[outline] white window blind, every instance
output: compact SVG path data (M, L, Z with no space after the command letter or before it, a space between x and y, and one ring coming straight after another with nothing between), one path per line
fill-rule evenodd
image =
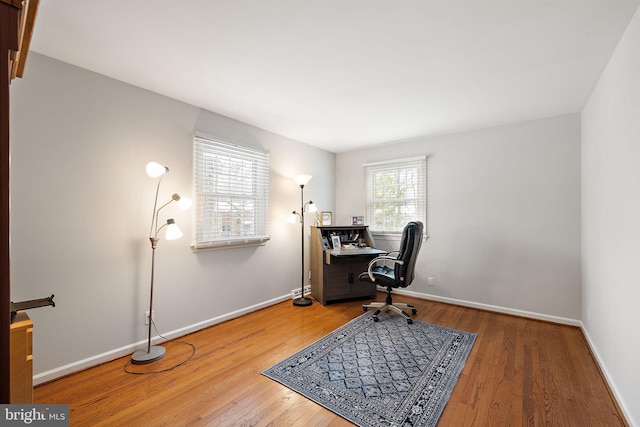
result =
M195 240L192 246L194 250L232 246L240 246L261 244L268 240L269 156L266 152L221 141L199 135L194 136L194 174L196 199L195 204Z
M411 221L422 221L426 229L427 195L427 169L426 156L422 156L381 162L364 164L365 184L365 222L374 233L400 234L407 223Z

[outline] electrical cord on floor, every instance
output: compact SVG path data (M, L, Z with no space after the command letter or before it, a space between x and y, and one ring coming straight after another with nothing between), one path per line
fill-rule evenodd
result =
M189 345L192 349L191 354L187 358L180 362L170 367L160 370L155 371L137 372L132 371L128 370L128 365L132 364L131 359L125 364L124 368L124 372L127 373L137 375L156 374L170 371L184 364L190 360L195 354L196 348L194 344L184 341L171 341L178 344ZM155 331L158 336L166 341L169 341L169 339L160 334L157 330L155 322L151 319L152 324Z

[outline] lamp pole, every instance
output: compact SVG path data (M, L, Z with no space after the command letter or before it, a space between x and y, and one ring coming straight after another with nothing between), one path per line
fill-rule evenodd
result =
M150 289L149 317L148 320L148 339L147 352L151 354L151 336L152 330L153 304L154 282L155 260L155 252L158 242L158 238L154 237L150 237L151 244L152 250L151 271L150 282L151 280Z
M132 363L137 364L144 364L153 362L159 360L165 356L166 352L165 348L161 346L151 346L151 340L153 317L153 302L154 282L155 260L155 251L158 241L158 237L150 237L152 252L151 269L150 292L149 315L147 319L148 323L148 337L146 350L140 350L135 352L132 356Z
M312 203L311 201L305 205L304 200L304 184L300 182L301 196L301 209L300 213L301 235L301 292L300 297L293 299L293 305L298 306L308 306L312 305L312 299L304 297L304 288L305 278L304 259L305 261L304 252L304 213L306 205Z
M151 346L151 338L153 323L153 300L155 268L155 252L159 239L159 233L163 228L167 227L167 231L166 240L173 240L182 237L182 232L180 231L172 218L168 219L163 225L158 226L158 216L161 209L173 202L178 202L179 206L182 204L181 209L186 210L190 205L190 200L187 198L182 198L177 194L173 194L171 199L158 209L158 194L162 177L169 169L154 162L147 164L147 174L154 178L159 177L156 190L151 226L149 235L152 251L150 286L149 314L146 320L148 323L148 335L146 350L139 350L133 353L131 362L135 364L145 364L153 362L163 358L166 352L165 348L161 346Z

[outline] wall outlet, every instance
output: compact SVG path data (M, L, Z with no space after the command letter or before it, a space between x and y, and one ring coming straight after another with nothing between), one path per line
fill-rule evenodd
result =
M435 286L434 279L433 277L428 277L427 280L427 285L431 287Z
M299 288L292 290L292 298L294 299L299 298L301 293L301 289ZM310 285L306 285L304 288L304 294L307 295L311 293L311 289Z
M145 314L145 325L149 325L150 322L149 311L146 311ZM152 318L155 317L155 310L153 310L152 313Z

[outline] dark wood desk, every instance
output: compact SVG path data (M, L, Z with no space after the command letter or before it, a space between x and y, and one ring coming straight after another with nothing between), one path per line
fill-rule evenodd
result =
M325 264L332 264L331 258L344 258L357 259L355 257L364 257L369 260L380 255L386 254L388 252L378 249L369 247L365 248L361 248L353 247L354 248L343 249L339 249L325 250Z
M358 279L359 274L367 270L369 262L374 258L387 252L375 248L375 243L367 226L335 226L311 227L310 258L311 282L311 294L318 301L324 305L332 301L354 298L365 297L375 299L377 295L376 287L373 283L361 282ZM364 248L351 247L343 249L335 249L328 247L326 242L331 242L331 235L340 235L343 242L348 241L348 236L358 236L368 246Z

